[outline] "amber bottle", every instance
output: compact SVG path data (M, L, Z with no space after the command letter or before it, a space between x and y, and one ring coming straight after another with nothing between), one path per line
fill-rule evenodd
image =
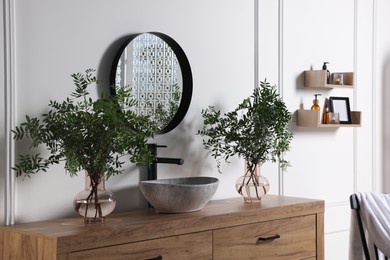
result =
M314 97L315 95L315 99L313 101L313 105L311 106L311 110L320 110L319 101L317 98L317 96L322 95L320 94L315 94Z

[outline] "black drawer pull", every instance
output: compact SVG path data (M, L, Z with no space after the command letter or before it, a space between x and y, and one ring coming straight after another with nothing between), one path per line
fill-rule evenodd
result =
M280 235L276 234L274 236L266 237L262 237L258 238L257 243L270 242L274 241L276 239L280 238Z
M163 258L161 255L156 257L145 259L146 260L162 260Z

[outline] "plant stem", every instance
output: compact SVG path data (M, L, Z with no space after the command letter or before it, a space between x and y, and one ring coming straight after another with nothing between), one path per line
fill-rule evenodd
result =
M95 212L94 219L98 218L99 216L101 219L102 215L102 211L101 206L99 202L98 193L98 187L101 181L99 175L92 174L88 174L90 179L90 183L91 189L89 194L86 200L87 201L86 205L85 214L85 219L87 219L87 215L88 211L89 203L94 203L95 207Z

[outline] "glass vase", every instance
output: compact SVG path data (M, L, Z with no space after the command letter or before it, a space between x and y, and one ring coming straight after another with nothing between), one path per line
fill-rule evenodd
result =
M260 165L255 166L253 171L248 170L246 162L245 164L245 175L241 176L236 182L236 189L239 194L243 196L245 203L259 203L264 195L268 193L269 188L269 184L268 179L263 176L261 176L260 171Z
M96 194L93 190L93 186L89 175L85 172L85 189L82 191L76 194L73 202L75 210L82 216L84 217L84 221L86 224L95 223L104 223L105 217L111 213L114 209L116 205L116 201L115 197L113 193L105 189L105 181L100 179L96 188Z

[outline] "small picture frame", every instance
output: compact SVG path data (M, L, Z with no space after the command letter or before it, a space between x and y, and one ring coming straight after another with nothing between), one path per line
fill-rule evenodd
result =
M340 85L344 85L344 77L343 73L334 73L332 74L333 78L332 76L333 80L333 84Z
M330 112L335 113L339 113L339 120L340 124L351 124L351 113L350 109L349 98L347 97L331 97L330 96L329 101Z

